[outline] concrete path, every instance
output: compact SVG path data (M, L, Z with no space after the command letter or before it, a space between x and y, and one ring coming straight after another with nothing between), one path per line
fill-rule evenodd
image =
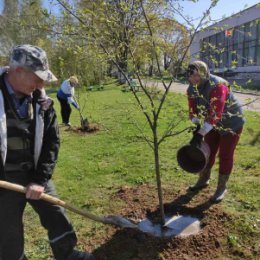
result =
M244 109L260 113L260 94L241 93L235 92L235 95ZM170 91L178 93L186 94L186 89L187 91L188 84L173 82L170 88ZM148 86L155 86L160 89L164 90L164 87L162 83L161 82L147 81L144 83Z

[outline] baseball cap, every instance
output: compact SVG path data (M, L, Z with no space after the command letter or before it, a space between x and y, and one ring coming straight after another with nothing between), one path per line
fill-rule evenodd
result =
M49 69L48 61L46 53L44 50L36 46L34 46L27 44L23 44L25 45L19 45L13 48L12 51L10 61L10 66L15 65L22 66L26 67L30 69L40 78L46 82L50 82L57 81L57 79L55 76Z

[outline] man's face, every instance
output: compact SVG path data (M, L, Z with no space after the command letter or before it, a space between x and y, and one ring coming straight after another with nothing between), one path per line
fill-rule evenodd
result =
M197 69L195 68L188 68L187 73L187 78L191 85L192 84L194 86L199 86L201 82L201 78L199 74Z
M37 76L34 72L26 68L18 67L16 70L17 75L19 82L20 83L15 86L15 91L19 94L30 96L36 89L42 89L44 86L44 80L43 80Z

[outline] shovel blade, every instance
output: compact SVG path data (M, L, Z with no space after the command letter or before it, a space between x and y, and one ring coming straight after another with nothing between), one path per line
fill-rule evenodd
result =
M136 229L139 227L136 224L129 220L123 217L119 216L111 215L112 216L108 216L103 219L105 219L105 223L110 224L121 227L122 228L132 228Z

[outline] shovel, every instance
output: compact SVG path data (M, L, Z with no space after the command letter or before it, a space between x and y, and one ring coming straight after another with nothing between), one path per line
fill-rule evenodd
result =
M81 127L84 131L84 129L88 129L89 127L89 123L87 118L84 119L84 118L80 110L79 109L80 119Z
M84 118L81 112L81 109L80 108L78 109L80 117L80 122L82 130L88 129L89 127L89 123L87 118ZM79 104L79 103L75 97L74 98L77 104Z
M58 205L75 213L83 216L92 220L103 223L104 224L109 224L117 226L123 228L138 228L138 226L129 220L120 216L113 215L109 216L98 216L91 213L87 211L84 211L69 204L57 198L44 193L43 192L40 199L55 205ZM16 184L4 181L0 181L0 188L2 188L22 193L26 193L26 188L23 186Z

